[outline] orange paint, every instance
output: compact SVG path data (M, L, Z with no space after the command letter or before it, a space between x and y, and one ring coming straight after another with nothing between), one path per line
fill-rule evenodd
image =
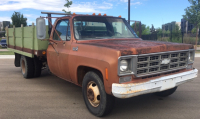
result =
M46 53L46 51L43 51L42 54L45 55Z
M108 80L108 69L107 68L105 69L106 73L106 80Z

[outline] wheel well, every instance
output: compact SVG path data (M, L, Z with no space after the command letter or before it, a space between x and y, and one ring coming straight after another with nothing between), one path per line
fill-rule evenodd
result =
M97 70L97 69L85 66L79 66L77 70L77 74L78 82L79 85L82 85L82 82L84 77L86 73L90 71L94 71L96 74L97 72L97 74L102 80L104 83L103 78L103 76L101 72L102 71Z

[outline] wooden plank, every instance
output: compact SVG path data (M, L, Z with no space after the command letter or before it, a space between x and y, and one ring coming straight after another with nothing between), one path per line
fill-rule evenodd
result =
M32 23L32 46L31 50L34 50L34 34L35 36L34 30L34 26L35 28L34 23Z
M6 32L7 36L6 34L7 40L7 47L9 44L9 37L8 26L6 28Z
M24 28L22 23L21 25L21 37L22 43L21 41L22 45L21 43L22 47L22 52L24 48Z
M30 53L25 52L18 50L10 48L6 48L10 51L12 51L19 54L32 58L34 57L34 55Z
M24 27L24 40L26 40L26 38L32 38L32 27L30 26L26 26L28 27ZM26 45L25 43L24 45Z
M14 49L16 45L15 38L15 25L13 25L13 37Z

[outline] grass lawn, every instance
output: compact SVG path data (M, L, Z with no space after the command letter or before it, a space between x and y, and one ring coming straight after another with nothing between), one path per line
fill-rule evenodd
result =
M0 49L5 49L7 48L2 48L0 45Z
M10 51L0 51L0 55L14 55L14 52Z

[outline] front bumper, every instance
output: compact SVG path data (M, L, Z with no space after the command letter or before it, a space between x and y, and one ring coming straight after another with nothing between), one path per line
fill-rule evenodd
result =
M139 83L135 83L123 84L113 83L112 86L112 92L115 97L120 98L128 98L140 95L149 93L158 92L173 88L179 85L187 82L192 80L192 79L196 78L198 74L198 70L196 69L189 71L172 75L166 76L152 80L148 81L149 82Z

